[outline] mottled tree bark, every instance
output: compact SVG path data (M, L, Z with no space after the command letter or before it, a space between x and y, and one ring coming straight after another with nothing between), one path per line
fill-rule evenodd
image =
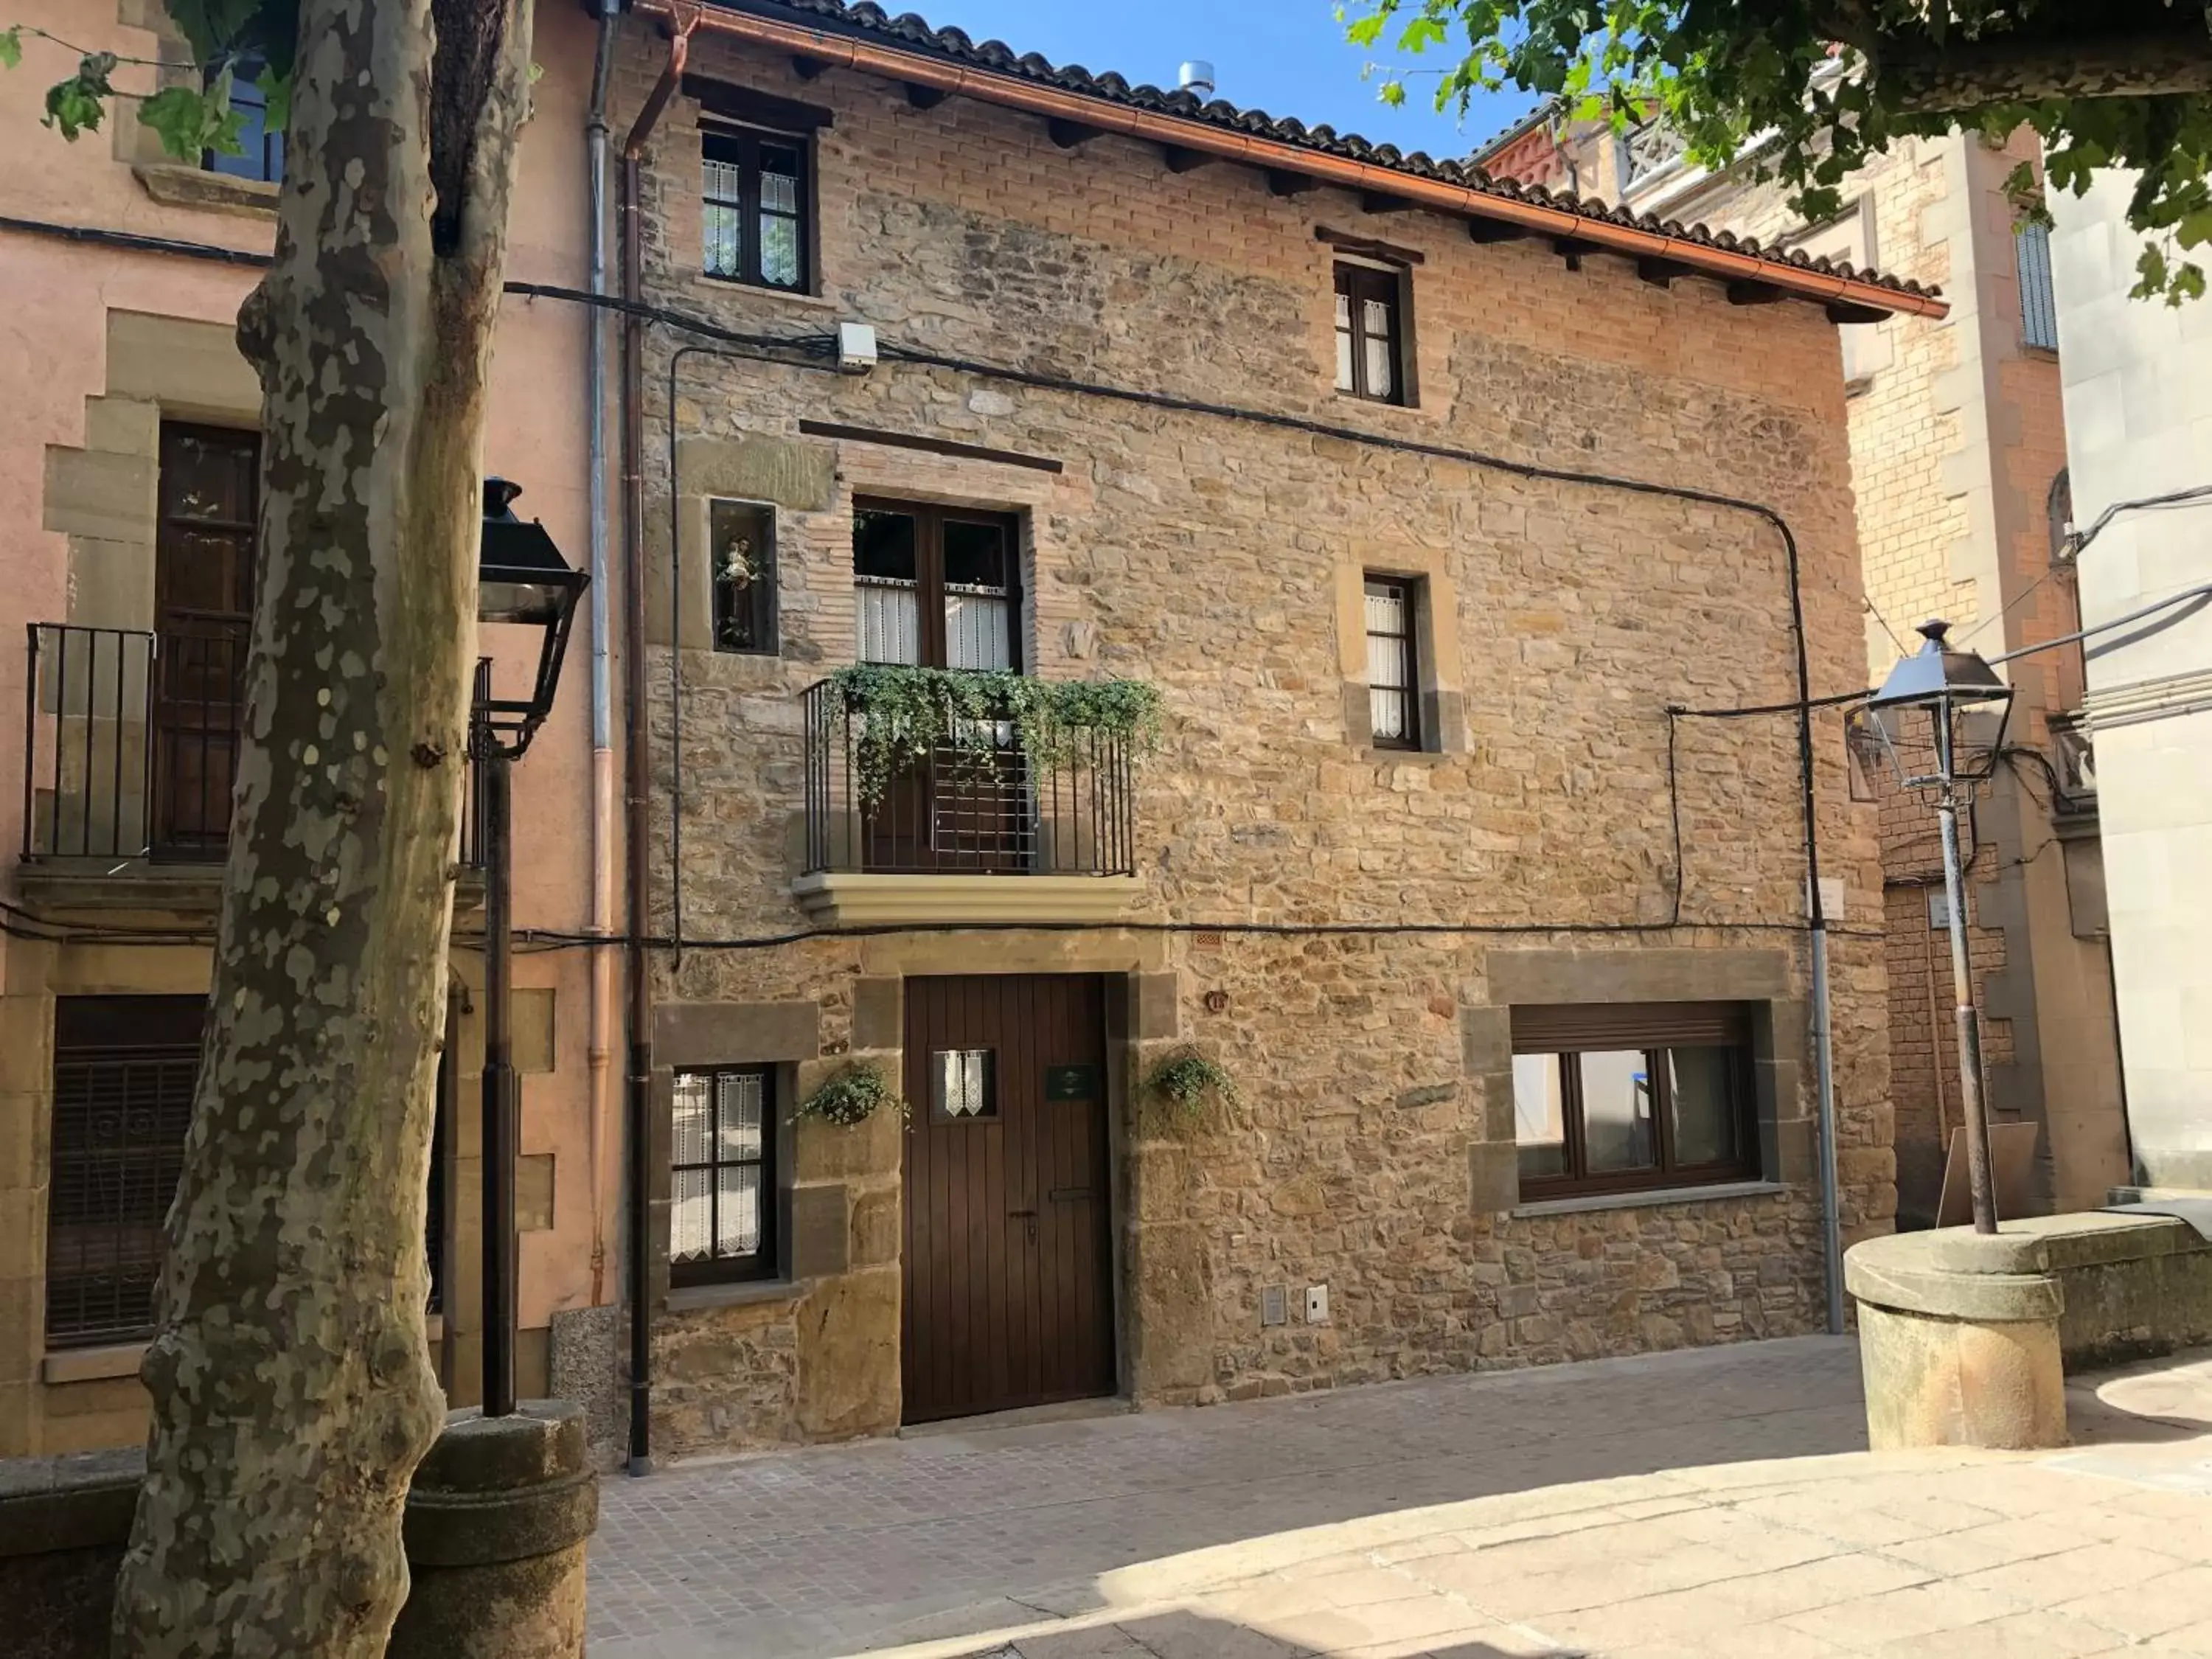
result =
M1874 53L1879 79L1901 111L1910 113L1965 112L1995 104L2033 102L2048 99L2093 99L2198 94L2212 89L2212 32L2202 15L2161 32L2053 39L1998 34L1982 40L1958 41L1923 58L1876 42Z
M240 341L264 386L264 501L246 714L203 1063L181 1182L168 1218L159 1330L141 1371L155 1401L148 1472L118 1590L115 1652L134 1656L380 1656L408 1587L399 1524L410 1477L443 1419L424 1334L423 1222L474 628L481 432L514 148L528 98L529 0L304 0L275 263L240 314Z

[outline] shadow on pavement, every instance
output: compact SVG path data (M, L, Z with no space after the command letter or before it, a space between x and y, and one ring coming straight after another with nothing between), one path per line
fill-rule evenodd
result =
M1342 1654L1349 1659L1364 1659L1370 1652L1381 1659L1532 1659L1533 1656L1552 1654L1568 1659L1577 1650L1532 1645L1519 1638L1510 1647L1498 1646L1478 1633L1444 1632L1430 1637L1364 1641L1357 1637L1340 1647L1316 1648L1311 1642L1278 1638L1248 1626L1190 1611L1177 1610L1136 1616L1111 1625L1086 1626L978 1647L963 1655L941 1655L939 1659L1304 1659L1304 1656Z
M2068 1377L2066 1384L2068 1426L2075 1444L2158 1443L2191 1438L2212 1431L2212 1350L2197 1349Z

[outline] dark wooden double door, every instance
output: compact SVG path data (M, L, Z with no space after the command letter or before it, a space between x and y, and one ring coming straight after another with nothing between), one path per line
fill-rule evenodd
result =
M1111 1394L1116 1391L1103 981L1096 976L974 975L907 980L904 1092L911 1110L905 1154L902 1343L903 1419L911 1424Z

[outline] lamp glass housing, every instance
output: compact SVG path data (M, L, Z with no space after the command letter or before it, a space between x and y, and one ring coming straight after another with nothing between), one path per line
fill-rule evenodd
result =
M478 577L480 622L529 627L539 629L540 643L529 695L517 699L492 696L488 677L481 677L471 716L484 741L498 745L510 758L520 754L551 709L567 643L588 575L569 566L540 523L520 520L511 507L520 489L505 479L486 479Z
M1867 706L1869 721L1900 781L1906 786L1923 787L1983 781L1993 775L2002 751L2014 691L1978 653L1949 646L1947 623L1929 622L1919 629L1925 641L1920 651L1899 661Z

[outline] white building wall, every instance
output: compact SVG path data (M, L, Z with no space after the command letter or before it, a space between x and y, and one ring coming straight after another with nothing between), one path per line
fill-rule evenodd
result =
M2138 1179L2153 1185L2212 1188L2212 600L2091 641L2087 675L2130 1121ZM2130 178L2106 173L2086 198L2053 194L2053 252L2075 523L2086 528L2110 504L2212 483L2212 298L2175 307L2129 298L2140 240L2124 222ZM2197 504L2122 514L2082 551L2077 569L2082 617L2090 627L2212 580L2212 499Z

